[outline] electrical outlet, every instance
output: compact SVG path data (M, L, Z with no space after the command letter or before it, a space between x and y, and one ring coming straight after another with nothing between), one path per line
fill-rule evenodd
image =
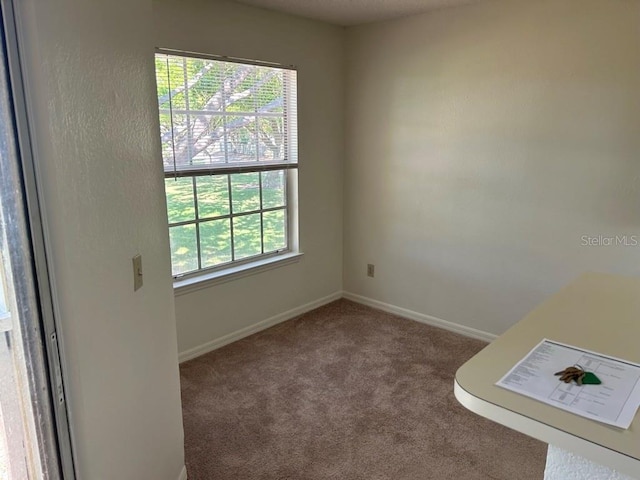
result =
M372 277L376 276L375 275L375 265L371 264L368 264L367 267L367 276Z

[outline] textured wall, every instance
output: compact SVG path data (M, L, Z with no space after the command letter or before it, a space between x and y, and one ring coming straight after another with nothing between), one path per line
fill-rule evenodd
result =
M640 88L640 10L636 0L546 0L522 2L495 0L398 20L347 29L347 53L344 283L347 291L495 334L502 333L546 297L586 270L636 275L640 273L640 246L582 246L582 235L630 235L640 235ZM366 278L366 263L376 264L376 279Z
M18 4L23 24L23 47L35 135L35 147L50 240L49 247L57 296L78 478L93 480L177 480L183 466L183 441L173 297L170 276L169 252L155 93L150 1L117 0L106 2L89 2L82 0L26 0ZM131 258L138 253L143 254L144 286L134 294Z
M154 9L156 46L181 50L240 57L296 65L298 69L299 163L299 206L300 244L305 257L298 263L176 297L176 309L179 349L183 352L275 315L334 293L342 289L342 175L343 151L343 30L337 27L224 1L174 0L155 0Z
M589 460L560 448L550 445L548 451L544 479L549 480L638 480L615 471L607 467L594 463Z

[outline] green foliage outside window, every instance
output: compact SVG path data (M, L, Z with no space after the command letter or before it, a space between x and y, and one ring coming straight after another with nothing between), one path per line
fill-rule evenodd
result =
M160 125L173 274L179 275L285 249L288 245L287 169L264 170L260 168L242 173L215 172L239 164L245 169L270 163L287 162L291 144L297 140L290 134L295 128L295 110L291 106L291 84L295 85L295 73L283 69L232 62L182 56L159 54L155 56ZM210 168L209 175L192 169Z

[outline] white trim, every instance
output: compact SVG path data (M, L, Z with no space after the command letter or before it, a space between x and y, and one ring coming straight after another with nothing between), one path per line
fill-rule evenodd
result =
M363 296L344 291L343 298L368 306L394 314L421 323L437 327L463 335L468 337L490 342L496 339L496 335L466 326L440 319L436 317L424 314L386 303Z
M237 265L224 269L184 279L179 279L174 281L174 295L177 296L183 295L216 285L284 266L299 262L304 254L301 252L290 252L288 253L257 260L253 262Z
M340 299L343 295L341 290L330 295L311 302L287 311L226 335L180 353L179 358L180 363L187 361L217 349L221 347L268 328L320 307L333 301Z
M179 475L178 480L187 480L187 473L186 466L183 466Z
M272 68L277 68L289 70L297 70L297 66L293 65L284 64L273 62L269 62L230 56L207 54L185 50L180 50L161 47L156 47L156 53L173 56L184 56L192 58L197 58L209 60L247 64Z

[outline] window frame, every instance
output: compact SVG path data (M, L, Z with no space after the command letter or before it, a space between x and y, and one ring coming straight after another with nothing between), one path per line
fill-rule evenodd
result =
M297 79L295 85L286 88L294 88L294 99L289 99L284 106L285 112L293 110L293 115L282 114L286 124L291 123L291 118L295 119L295 125L293 129L288 125L285 140L286 144L290 142L290 134L294 134L295 149L285 152L285 160L244 163L226 163L223 167L207 165L171 170L166 170L163 162L164 179L189 178L193 180L192 192L194 205L194 219L172 222L167 219L168 233L172 227L184 225L196 225L197 269L173 275L173 259L171 259L172 275L176 292L184 292L202 288L198 283L213 284L223 282L298 261L303 255L299 249L298 210L298 163L297 146L298 140L297 117ZM264 243L263 214L272 211L285 211L285 248L233 260L234 254L233 219L253 214L260 214L261 250L264 252ZM204 222L228 218L231 231L230 239L232 260L212 266L202 266L202 246L200 241L199 226ZM228 214L200 218L198 210L197 178L219 176L226 177L229 194L228 199ZM232 175L243 173L259 173L260 205L256 210L237 213L233 213L233 201L231 189ZM157 54L177 57L236 63L247 65L297 71L295 66L225 56L205 54L164 48L156 48L154 58ZM284 205L280 207L264 208L262 192L262 174L271 171L282 171L284 179ZM165 187L165 201L168 196ZM292 151L295 158L290 158Z

